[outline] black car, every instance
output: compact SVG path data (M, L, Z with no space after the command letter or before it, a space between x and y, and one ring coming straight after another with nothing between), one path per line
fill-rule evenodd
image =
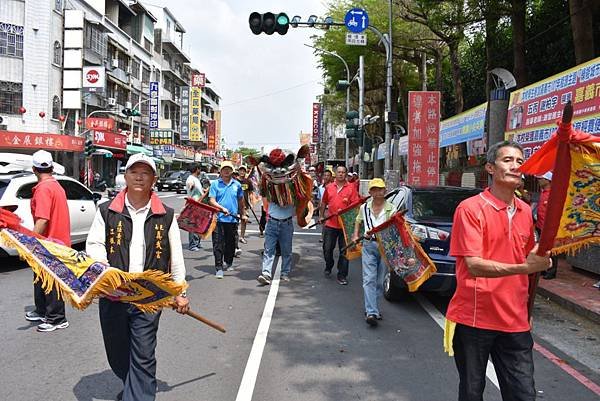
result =
M185 182L188 177L190 173L189 171L181 170L171 171L167 172L160 178L158 180L156 184L158 191L169 190L174 191L177 193L186 192Z
M455 258L448 255L454 213L459 203L468 198L481 192L481 189L442 186L434 187L414 187L406 186L401 188L387 199L396 205L397 210L407 209L405 216L411 226L413 234L420 239L421 246L436 265L437 272L420 286L419 290L431 291L447 295L452 295L456 287L455 268ZM397 300L405 296L408 292L405 282L394 272L386 275L384 286L384 295L387 300Z

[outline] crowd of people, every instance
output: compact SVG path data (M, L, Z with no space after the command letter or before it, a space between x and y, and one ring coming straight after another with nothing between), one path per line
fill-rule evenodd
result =
M485 169L492 178L490 187L480 194L461 202L455 213L449 254L456 258L457 289L448 307L445 342L454 358L459 375L459 401L482 400L487 361L490 356L496 369L503 400L534 400L532 341L528 308L528 274L545 271L553 265L549 255L536 255L533 215L530 206L515 194L523 179L518 169L524 160L522 148L514 142L503 142L490 147ZM93 258L129 272L141 272L151 268L170 273L175 282L185 281L185 266L180 233L174 210L164 204L152 189L157 177L156 165L151 158L139 153L130 157L124 171L125 188L112 200L99 206L86 243L86 251ZM154 401L156 392L156 362L155 353L160 313L143 313L130 304L117 302L105 298L100 301L99 314L106 354L112 370L123 381L124 387L117 400ZM211 235L216 279L222 279L224 269L232 270L239 243L246 244L246 228L249 212L254 213L250 197L255 189L244 165L235 170L231 162L225 161L220 164L219 177L211 183L203 179L199 166L193 166L186 184L188 196L196 201L208 203L218 210L216 228ZM351 240L362 238L362 284L364 296L364 320L370 326L377 326L382 317L379 306L387 269L374 237L368 232L393 216L396 208L385 199L386 184L380 177L368 182L369 199L360 205ZM349 177L346 166L340 165L333 171L324 171L318 193L325 277L331 276L335 266L337 283L343 286L348 284L348 260L345 252L346 238L335 215L350 205L360 203L357 178ZM33 155L34 172L38 178L31 203L36 233L70 244L70 233L68 210L64 191L52 176L52 158L48 152L40 151ZM292 254L294 205L282 206L272 201L265 201L261 206L260 235L264 234L264 248L259 283L268 286L274 278L273 261L278 252L282 259L280 281L288 282L293 271ZM41 321L38 331L51 331L68 327L63 304L54 291L45 295L37 282L34 293L36 309L26 314L26 320ZM189 300L185 291L174 298L175 308L180 314L188 311ZM538 203L536 229L543 227L546 199L543 191ZM188 250L194 252L201 248L200 237L189 233ZM540 184L550 184L552 176L540 177ZM336 246L338 250L337 266L334 256Z

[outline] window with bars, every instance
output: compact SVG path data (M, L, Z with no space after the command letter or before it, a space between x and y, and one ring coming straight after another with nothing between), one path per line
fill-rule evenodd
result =
M138 105L140 101L140 95L137 93L132 92L131 95L131 99L132 107L134 108L139 107Z
M129 61L129 57L124 53L119 51L118 54L118 68L119 68L124 71L127 71L128 69Z
M150 78L150 69L144 64L142 68L142 83L145 84L149 84Z
M142 116L149 116L149 101L145 101L149 98L147 97L142 97L142 102L139 109Z
M132 59L131 70L131 74L134 78L139 79L140 73L140 60L134 58Z
M61 104L59 96L55 95L53 98L52 113L52 118L55 119L59 119L61 112Z
M87 22L86 27L85 44L86 48L93 51L99 55L103 58L105 58L107 53L107 42L106 35L95 26Z
M19 109L23 103L22 87L22 83L17 83L4 81L0 81L0 113L11 114L19 114Z
M24 27L1 22L0 23L0 56L6 56L23 57L23 41Z
M116 91L116 95L117 103L120 105L125 105L128 100L128 91L121 87L122 86L117 85Z
M59 66L63 65L62 64L62 47L60 43L61 42L55 41L54 45L53 62L55 64Z

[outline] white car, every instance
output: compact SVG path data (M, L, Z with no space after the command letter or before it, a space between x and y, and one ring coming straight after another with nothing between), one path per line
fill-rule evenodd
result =
M101 198L100 193L94 193L73 178L56 174L55 177L64 189L67 197L71 227L71 239L73 245L85 242L96 212L98 202ZM32 196L32 189L37 183L36 176L28 171L15 174L0 174L0 207L15 213L22 219L22 225L31 230L34 225L30 207L30 203ZM18 255L15 249L0 247L0 257L10 255Z

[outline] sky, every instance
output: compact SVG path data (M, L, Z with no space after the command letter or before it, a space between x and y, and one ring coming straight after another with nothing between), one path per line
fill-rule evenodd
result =
M285 12L290 18L299 14L305 22L310 14L323 16L326 8L320 0L150 0L148 3L166 6L176 17L186 30L183 47L191 57L193 65L206 75L221 98L222 122L222 134L229 148L243 146L256 148L274 146L295 150L299 145L299 132L311 132L312 118L312 104L322 91L323 71L317 68L317 58L311 49L302 44L313 44L309 37L322 31L312 28L290 28L286 35L255 35L250 31L248 19L251 12Z

